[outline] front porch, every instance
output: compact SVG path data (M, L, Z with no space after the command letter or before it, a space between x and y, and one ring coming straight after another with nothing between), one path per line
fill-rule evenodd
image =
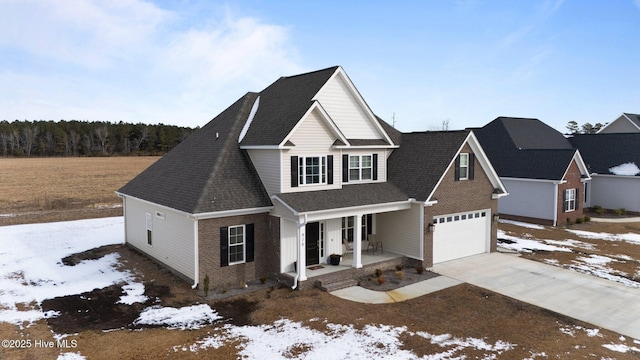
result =
M355 279L369 273L373 275L375 269L385 270L394 269L397 264L406 264L407 258L402 255L387 251L383 253L372 254L370 253L362 253L361 258L362 268L353 268L354 257L352 253L343 255L342 259L339 265L335 265L323 264L307 266L306 269L307 280L303 281L299 281L297 285L297 289L307 289L317 287L327 290L327 284L339 283L353 280L352 285L357 285ZM287 272L282 274L282 279L288 286L293 286L296 272Z

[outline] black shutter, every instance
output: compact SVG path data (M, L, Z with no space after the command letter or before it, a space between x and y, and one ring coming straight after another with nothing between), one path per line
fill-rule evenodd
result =
M327 158L327 184L331 185L332 183L333 185L333 155L328 155Z
M342 158L342 170L343 172L342 177L342 181L344 182L348 182L349 180L349 155L343 155Z
M563 191L563 212L567 212L567 193L566 191L567 190Z
M468 178L469 180L473 180L474 178L474 173L475 157L473 153L469 153L468 158Z
M578 210L580 206L579 205L579 188L576 188L575 191L575 210Z
M220 230L220 267L224 267L228 266L228 227L221 227Z
M254 240L254 224L248 224L245 226L246 232L245 236L246 246L246 262L253 262L254 260L254 247L255 249Z
M374 152L372 162L373 170L372 168L373 176L373 181L378 180L378 154L375 154Z
M373 218L372 214L367 214L367 235L372 234L373 224Z
M297 187L298 185L298 157L296 156L291 156L291 187Z
M460 156L458 155L455 160L454 181L458 181L460 180Z

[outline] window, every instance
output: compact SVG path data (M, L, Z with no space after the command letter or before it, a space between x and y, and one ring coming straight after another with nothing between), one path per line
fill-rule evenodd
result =
M576 210L576 189L566 189L564 192L564 210L565 212L574 211Z
M366 180L371 180L373 172L373 166L372 155L349 155L349 181Z
M467 153L461 153L460 156L459 177L460 180L464 180L468 179L468 167L469 161L468 157L469 157Z
M147 243L150 247L152 244L152 235L153 219L150 213L146 213L146 221L147 239Z
M229 264L233 264L240 263L244 262L245 258L245 228L243 224L239 226L230 226L228 229L228 250Z
M455 181L464 180L474 180L474 167L475 159L474 154L470 153L460 153L455 162Z
M342 235L343 239L345 239L349 242L353 242L354 236L354 217L343 217L342 220Z
M325 184L327 175L326 172L326 157L300 157L298 167L299 180L299 184Z

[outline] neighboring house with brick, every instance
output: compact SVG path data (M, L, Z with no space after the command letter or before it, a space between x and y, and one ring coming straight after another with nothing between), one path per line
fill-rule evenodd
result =
M620 133L640 133L640 115L636 114L627 113L623 113L616 119L599 130L597 134Z
M212 288L252 280L265 276L273 276L293 286L312 287L317 280L346 278L372 267L393 266L399 261L429 267L438 262L495 250L498 199L508 194L472 131L401 133L375 116L341 67L332 68L279 79L259 93L248 93L119 190L124 205L126 242L198 285L208 275ZM343 262L338 266L327 265L329 254L343 254Z
M624 209L640 214L640 168L640 132L609 133L605 132L596 134L575 134L568 138L573 146L580 151L589 170L591 178L589 190L587 195L588 201L587 206L600 206L607 209Z
M584 196L590 180L588 170L580 154L561 133L537 119L504 117L499 117L481 128L474 130L483 148L511 196L499 199L499 212L501 217L554 225L563 225L583 216L584 203L589 200Z

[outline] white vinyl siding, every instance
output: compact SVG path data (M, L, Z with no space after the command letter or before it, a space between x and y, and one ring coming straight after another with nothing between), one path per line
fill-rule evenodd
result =
M613 122L604 128L604 130L600 132L600 134L609 133L635 133L640 132L640 130L636 127L623 115L617 119Z
M297 259L297 226L295 222L281 218L280 221L280 254L281 252L280 261L280 272L293 272L294 268L293 264Z
M282 177L281 166L281 151L276 149L263 149L261 150L249 150L248 153L254 166L255 167L262 182L269 195L281 192L281 181ZM287 179L290 173L286 173Z
M384 250L414 258L422 257L421 241L422 237L420 232L422 219L420 210L421 204L412 204L410 209L376 214L376 238L383 242L383 246Z
M126 217L125 230L126 242L173 269L190 279L195 279L195 252L194 243L195 239L194 228L194 220L187 218L184 214L175 212L163 207L161 211L165 215L164 219L152 215L152 246L147 245L147 214L155 214L158 208L149 203L126 197L124 204Z
M323 88L316 98L348 139L379 139L381 137L368 116L363 104L360 103L350 90L344 78L340 74L331 79Z
M294 192L318 190L335 189L340 187L341 169L340 151L333 148L335 137L318 112L314 111L305 118L294 131L289 139L295 146L290 150L285 150L281 152L281 192ZM328 178L322 183L309 185L298 181L300 186L296 187L291 187L291 156L298 156L299 158L321 157L325 157L325 162L328 155L333 155L333 184L328 184ZM298 176L302 175L298 172Z
M549 181L532 181L508 179L502 179L502 180L510 196L502 197L498 200L499 213L542 219L553 220L556 209L558 196L555 192L556 185Z
M618 209L623 208L629 211L640 212L640 177L634 176L598 175L592 175L592 179L590 183L590 206L598 205L604 208L611 209Z

